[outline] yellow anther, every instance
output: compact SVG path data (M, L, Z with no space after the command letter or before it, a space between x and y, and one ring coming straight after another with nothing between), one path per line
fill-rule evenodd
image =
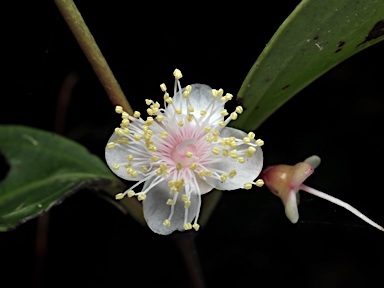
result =
M211 176L212 175L212 171L208 170L204 170L204 175L207 176Z
M134 169L131 173L132 178L136 178L138 174L139 173L135 170Z
M238 114L241 114L243 111L243 107L241 106L237 106L235 110Z
M113 169L113 170L117 170L121 167L120 166L119 164L114 164Z
M193 113L194 111L194 107L193 106L189 106L188 108L189 112Z
M157 151L157 147L153 145L150 145L146 148L150 151L155 152Z
M124 119L121 121L121 125L119 125L125 128L129 125L130 121L128 119Z
M133 115L135 118L139 118L141 114L140 112L136 111L135 111Z
M160 168L155 171L158 176L159 174L159 176L163 174L163 172Z
M215 155L219 155L220 154L220 150L216 147L214 147L213 149L212 147L212 151Z
M192 227L191 223L188 222L184 224L184 229L187 230L191 230L192 228Z
M255 137L255 134L253 132L249 132L248 135L248 136L252 141Z
M229 150L227 149L222 149L222 152L223 156L229 156Z
M233 120L236 120L238 116L239 115L235 112L233 112L230 114L230 118Z
M162 171L166 171L168 167L167 166L165 163L161 163L163 164L160 164L160 168Z
M196 223L191 226L193 227L195 231L198 231L200 227L200 225Z
M170 225L171 224L169 219L165 219L167 220L164 220L163 225L169 227Z
M134 134L133 138L137 141L140 141L142 137L140 137L142 136L138 134Z
M224 120L220 120L219 123L220 126L223 127L225 126L225 121Z
M160 87L162 91L162 92L166 92L167 88L165 84L163 82L160 86Z
M192 86L191 85L187 85L185 88L185 90L189 91L190 93L192 90Z
M250 143L251 139L248 137L244 137L243 140L244 143Z
M245 153L246 156L250 158L251 156L252 158L252 155L256 152L256 148L251 146L252 147L248 147L247 151Z
M184 121L179 121L178 124L178 126L183 127L184 125Z
M256 143L256 145L261 147L262 146L264 145L264 141L260 139L257 139L255 143Z
M190 93L188 90L185 90L183 93L183 97L186 98L188 98Z
M114 142L110 142L107 144L107 148L111 150L111 149L115 148L115 143Z
M119 114L120 114L124 111L123 110L122 106L116 106L115 108L115 112Z
M162 122L164 118L163 115L157 115L156 119L158 122Z
M129 135L130 134L130 130L127 128L122 128L122 132L126 135Z
M146 166L142 166L141 169L142 172L145 173L148 171L148 170Z
M158 160L158 156L157 155L153 155L151 158L151 159L153 162L157 162Z
M212 135L216 137L218 137L220 134L220 132L215 130L215 131L212 132Z
M168 185L170 188L175 186L175 181L170 181L169 180Z
M168 133L164 131L165 132L161 132L160 134L160 138L164 139L168 137Z
M227 175L226 174L222 174L220 177L221 181L224 182L227 180Z
M124 198L124 194L123 193L119 193L115 195L115 199L118 200L120 200Z
M250 182L246 182L244 185L244 189L248 190L252 189L252 183Z
M129 114L127 112L123 111L122 113L122 117L121 115L122 119L128 119L129 118Z
M235 170L231 170L233 171L230 171L229 176L230 178L234 178L232 177L236 176L237 172Z
M216 89L212 89L212 96L213 98L217 97L218 91Z
M188 122L192 122L194 118L194 115L192 114L188 114L187 117Z
M129 166L126 168L126 173L129 175L131 175L134 170Z
M237 146L237 144L235 140L231 140L233 141L230 141L228 145L229 145L230 148L236 148Z
M132 155L128 155L127 158L130 162L131 161L134 159L134 156Z
M225 140L220 140L220 144L223 146L226 146L227 144Z
M204 131L208 133L209 132L210 132L212 128L208 126L204 128Z
M208 113L204 110L201 110L200 113L201 116L203 116L207 114Z
M151 116L147 117L145 124L146 126L150 126L153 122L154 121L153 117L149 117Z
M206 175L204 175L204 170L201 170L198 172L198 176L201 178L202 178Z
M238 158L238 155L237 150L231 150L230 153L231 157L234 158Z
M166 103L171 104L169 105L173 104L173 101L171 97L167 97L169 98L165 99Z
M168 205L174 205L174 201L172 199L168 199L166 203Z
M160 103L158 102L156 102L152 105L154 106L150 108L158 108L156 109L160 108Z
M123 136L124 135L123 131L124 130L118 127L116 128L115 129L115 133L120 136Z
M129 142L128 138L124 137L121 138L121 143L124 144L128 144Z
M146 195L144 194L139 194L137 197L138 200L141 201L146 199Z
M170 97L168 93L166 92L165 91L163 98L165 100L169 99ZM163 90L163 92L164 92L164 91Z
M136 193L132 190L130 190L127 194L128 197L130 198L134 196L135 194Z
M232 94L228 93L225 95L226 100L228 101L232 100L233 96Z
M173 73L173 74L175 78L175 79L180 80L178 79L182 78L182 74L180 70L179 69L175 69Z
M217 92L218 97L219 96L222 96L224 92L222 88L220 88Z
M179 116L182 112L182 110L178 108L175 109L176 114L179 114Z
M193 162L195 163L192 163L190 166L190 168L193 172L196 168L197 169L198 166L197 163Z
M225 108L223 111L222 109L221 115L223 116L227 116L229 114L227 110Z
M147 109L147 114L152 116L153 114L154 116L154 111L150 108Z
M185 201L184 204L185 204L185 208L189 208L191 204L191 201Z
M187 151L185 155L186 155L187 158L191 158L193 155L193 153L189 151Z
M215 138L211 135L207 135L206 137L206 141L208 142L212 142L214 139Z
M220 99L222 103L223 101L223 103L227 101L226 97L221 97Z
M240 157L237 159L240 164L246 163L245 162L245 158L241 157Z
M181 197L181 199L183 202L188 201L189 201L189 199L186 194L183 194Z
M145 100L146 105L150 105L154 102L150 99L145 99ZM164 92L164 91L163 90L163 92Z
M256 186L261 187L264 185L264 181L262 179L258 179L255 183Z
M183 168L181 163L177 163L176 165L176 169L179 171L183 169L181 168Z

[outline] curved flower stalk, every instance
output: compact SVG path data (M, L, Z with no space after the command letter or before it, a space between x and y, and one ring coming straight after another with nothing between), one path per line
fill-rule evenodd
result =
M314 171L315 168L319 165L321 160L318 156L311 156L303 162L300 162L293 166L287 165L279 165L267 167L260 176L272 193L280 197L285 207L285 214L292 223L297 223L299 216L297 205L299 204L299 190L305 191L309 193L329 201L346 209L354 214L366 222L384 232L384 228L379 225L367 217L349 204L325 193L309 187L303 183Z
M239 105L234 112L230 113L224 108L225 103L233 98L232 94L223 95L223 89L215 90L204 84L189 85L182 89L179 80L183 75L177 68L174 72L175 80L173 98L168 93L164 83L159 86L164 93L164 104L165 108L161 108L159 103L146 98L148 118L143 119L137 110L132 116L125 112L120 106L116 106L116 112L121 114L122 120L109 140L105 150L107 164L115 174L124 179L138 182L124 192L116 195L116 199L137 196L138 200L143 201L144 216L149 227L158 234L166 235L178 230L199 229L198 221L201 203L201 195L214 189L231 190L240 188L251 189L253 185L262 186L264 182L260 179L254 182L263 166L262 140L256 140L253 132L247 133L236 129L225 127L229 122L235 120L244 109ZM143 188L139 191L134 191L143 182Z

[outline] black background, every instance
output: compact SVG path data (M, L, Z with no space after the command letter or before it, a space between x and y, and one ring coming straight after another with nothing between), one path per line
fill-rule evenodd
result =
M219 287L224 284L229 287L357 287L382 287L384 234L365 223L344 209L303 192L299 224L293 225L286 219L281 202L265 188L248 191L225 191L208 224L197 233L196 243L207 287ZM144 98L161 99L159 84L165 82L169 87L173 83L172 71L178 67L183 73L182 84L203 83L236 94L249 70L269 39L300 1L264 1L250 7L239 2L213 9L195 3L184 7L155 7L148 3L130 5L125 1L82 1L76 3L128 99L136 110L144 110ZM322 158L322 163L306 184L346 201L377 222L384 225L382 171L382 129L384 107L382 67L384 63L382 42L354 56L330 71L303 90L268 119L255 133L266 142L264 147L265 167L281 163L294 164L315 153ZM193 287L174 238L159 236L139 224L91 191L81 190L50 211L47 253L42 280L36 272L35 241L37 220L32 220L12 231L0 234L0 287L28 286L51 287L67 287L73 285L96 287L142 286ZM4 71L0 111L0 124L20 124L53 131L57 97L64 79L72 72L80 79L72 92L63 134L77 141L102 158L106 142L119 120L103 89L52 1L16 1L3 12L8 20L3 23Z

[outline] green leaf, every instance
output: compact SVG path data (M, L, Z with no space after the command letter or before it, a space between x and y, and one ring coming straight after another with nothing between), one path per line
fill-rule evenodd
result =
M0 181L0 231L6 231L46 211L70 194L83 187L96 187L115 191L121 183L111 172L107 166L97 157L88 152L84 147L72 141L53 133L21 126L10 126L0 125L0 152L5 158L7 166L5 178Z
M374 0L303 0L278 29L249 72L240 89L238 97L246 109L239 119L231 123L235 127L245 130L254 130L274 112L292 97L317 78L341 62L358 52L384 39L384 1ZM249 42L242 44L253 45Z

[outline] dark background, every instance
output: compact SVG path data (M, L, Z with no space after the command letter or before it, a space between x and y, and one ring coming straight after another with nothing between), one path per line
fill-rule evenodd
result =
M207 287L247 287L382 287L384 234L365 223L344 209L303 192L299 224L293 225L285 218L282 202L265 188L250 190L225 192L208 224L197 233L196 242ZM183 73L182 84L203 83L236 94L253 63L275 31L300 1L264 1L253 8L237 3L214 10L194 4L189 7L152 7L149 3L130 5L125 1L83 1L75 1L122 88L135 110L143 110L145 98L159 99L163 96L158 85L164 81L169 87L173 82L172 71L178 67ZM346 201L380 224L384 224L382 174L383 88L384 41L354 56L330 71L303 90L273 115L255 133L264 140L265 167L280 163L294 164L316 153L323 162L306 184ZM73 285L96 287L142 286L193 287L173 237L158 236L134 221L92 191L81 190L50 211L47 251L44 275L36 273L35 241L37 220L32 220L12 231L0 234L0 287L36 286L43 287L66 287ZM4 72L0 112L0 124L20 124L53 131L58 95L64 79L72 72L80 77L70 100L63 134L83 144L92 152L103 158L105 144L118 121L112 105L52 1L16 1L4 12L11 20L3 24Z

